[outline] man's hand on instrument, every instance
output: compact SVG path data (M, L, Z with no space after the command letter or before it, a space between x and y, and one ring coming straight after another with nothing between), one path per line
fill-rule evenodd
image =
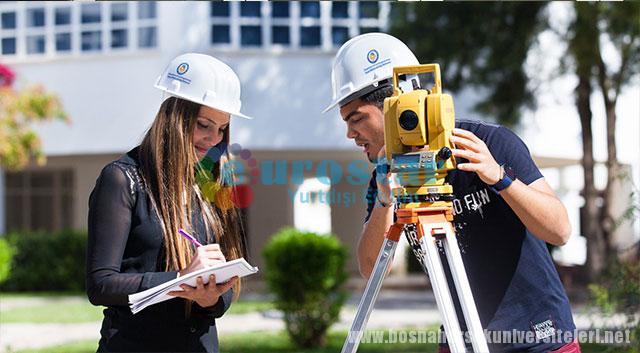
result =
M389 171L386 175L384 175L378 172L376 179L378 192L377 196L378 202L382 203L387 206L393 205L394 199L392 193L393 188L399 187L395 179ZM384 145L383 145L379 152L377 157L378 165L382 162L386 161L388 165L389 163L386 159L386 149Z
M456 128L452 130L453 135L449 140L457 147L452 150L453 156L467 159L469 163L457 163L458 170L473 172L477 174L483 182L489 185L495 185L502 177L502 168L494 159L485 143L479 138L471 132L466 130Z

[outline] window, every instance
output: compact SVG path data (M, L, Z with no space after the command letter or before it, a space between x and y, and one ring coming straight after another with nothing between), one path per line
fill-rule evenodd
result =
M86 31L81 33L81 47L82 51L98 51L102 49L102 44L101 31Z
M212 44L227 44L231 42L230 35L230 27L227 25L212 25L212 41L211 39Z
M27 53L30 54L41 54L45 52L45 39L44 35L36 35L32 36L27 36Z
M276 2L272 2L271 4L272 8L272 17L277 18L285 18L289 17L289 2L287 1L280 1Z
M1 52L3 55L7 55L16 54L16 39L14 38L2 38L1 43L2 45Z
M273 26L272 29L272 43L276 44L287 45L290 43L290 39L289 28L288 26Z
M248 2L241 2L240 5L240 13L242 17L260 17L261 15L261 2L257 1L250 1Z
M69 33L58 33L55 38L56 44L56 51L70 51L71 49L71 34Z
M60 170L58 171L31 171L6 173L6 185L5 204L12 207L6 207L6 225L8 231L32 230L40 230L53 231L72 227L74 182L72 170Z
M0 15L0 28L3 29L15 29L16 27L16 13L14 12L5 12Z
M332 27L332 44L335 46L339 46L346 42L349 38L349 31L348 27L341 27L336 26Z
M258 46L262 44L261 30L261 26L241 26L241 46Z
M156 2L154 1L139 1L138 3L137 1L138 9L138 19L154 19L157 17L156 14Z
M55 9L55 25L67 25L71 24L71 8L69 7L60 7Z
M152 48L157 46L157 34L156 27L141 27L138 31L138 47L143 48Z
M228 17L230 14L229 6L229 2L215 1L211 3L211 16L214 17Z
M358 3L359 7L359 17L362 18L378 18L379 14L379 5L377 1L361 1Z
M119 29L115 30L111 30L111 48L126 48L128 44L128 33L126 29Z
M300 44L303 47L315 46L319 46L321 42L320 35L320 26L312 26L310 27L301 27L300 31L301 35Z
M97 3L93 3L89 4L87 3L83 3L81 9L81 23L85 24L90 23L97 23L101 22L101 4Z
M32 9L27 9L27 27L44 27L45 23L45 17L44 8L30 8Z
M128 4L124 3L114 3L116 4L111 4L111 21L114 22L126 21L128 18Z
M332 3L332 18L348 18L348 10L349 2L343 1L336 1Z
M309 18L320 18L320 5L319 1L303 1L301 2L300 3L300 13L302 18L308 17Z

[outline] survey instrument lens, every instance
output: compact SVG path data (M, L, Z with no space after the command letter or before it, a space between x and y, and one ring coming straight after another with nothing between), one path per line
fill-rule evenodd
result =
M399 123L402 128L409 131L413 130L418 126L419 120L418 116L414 111L410 110L406 110L401 113L399 120Z

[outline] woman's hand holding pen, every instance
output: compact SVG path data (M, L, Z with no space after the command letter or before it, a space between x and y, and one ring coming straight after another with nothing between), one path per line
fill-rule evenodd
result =
M233 278L227 282L216 285L215 275L211 275L207 284L205 284L201 276L197 277L196 282L196 288L185 284L180 285L183 291L174 291L167 293L170 295L194 301L202 307L208 307L214 305L218 302L220 296L227 291L237 282L237 278ZM210 267L220 263L227 262L218 244L210 244L197 247L195 256L187 267L179 272L180 276L199 270L206 267Z
M187 274L201 269L207 267L213 266L217 264L226 262L225 256L223 254L220 248L219 244L210 244L197 247L195 255L190 264L184 269L180 271L180 276L183 276Z

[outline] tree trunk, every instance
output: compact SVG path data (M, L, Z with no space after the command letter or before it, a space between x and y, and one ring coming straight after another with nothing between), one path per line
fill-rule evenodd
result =
M614 198L622 196L614 193L612 189L620 176L620 165L617 159L617 154L615 136L616 115L615 110L615 104L608 99L606 105L607 147L607 184L603 194L604 202L601 215L602 219L601 223L603 230L604 241L606 242L606 258L607 264L617 259L617 251L616 247L612 242L615 240L613 234L615 230L618 216L613 213L612 208L615 202Z
M600 214L598 202L598 194L594 184L594 169L592 124L592 113L590 105L590 97L592 92L592 88L589 75L579 75L579 82L576 88L576 104L580 118L582 129L583 152L582 163L584 171L584 184L583 195L585 202L583 215L585 218L583 222L584 228L580 230L587 239L587 274L590 280L596 279L602 272L606 265L606 243L604 242L602 229L600 226Z
M617 256L617 248L614 242L614 236L615 226L618 216L613 213L614 198L621 196L617 195L613 192L617 178L619 178L621 169L617 157L617 149L615 137L616 133L616 110L617 92L613 92L612 82L608 76L605 64L598 46L597 54L598 58L598 80L605 108L606 120L607 162L606 160L607 174L607 183L603 195L603 203L601 212L601 223L603 230L603 234L607 252L605 258L607 265L616 260ZM621 68L620 77L625 66L624 63ZM613 98L609 95L613 93Z

